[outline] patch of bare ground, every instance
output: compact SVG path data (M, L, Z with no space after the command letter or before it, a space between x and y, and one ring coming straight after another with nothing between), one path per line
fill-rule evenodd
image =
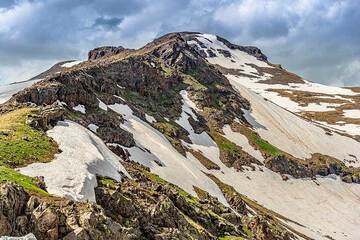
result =
M303 79L299 76L293 73L287 71L280 66L278 65L270 64L274 66L273 68L264 67L260 67L254 64L250 64L246 63L248 65L254 68L258 71L258 75L263 76L266 74L270 74L272 76L268 79L259 81L259 83L272 84L278 84L287 85L290 83L305 83Z
M334 98L334 95L312 92L298 90L286 89L268 89L267 91L275 92L279 94L279 95L283 97L287 97L291 100L298 103L299 105L304 107L311 103L317 103L315 104L325 103L346 104L351 103L351 101L349 100Z
M360 124L360 118L351 118L344 116L344 110L359 110L360 108L360 95L352 96L341 95L341 97L348 99L349 99L350 102L341 105L334 108L335 109L331 111L319 112L311 112L313 111L305 112L301 113L304 117L312 120L325 122L331 124L341 125L348 124Z
M192 149L188 149L189 152L203 165L206 169L211 170L220 170L220 168L217 164L213 162L202 154L202 152L193 150Z
M360 87L346 87L344 88L350 89L355 92L358 93L360 93Z
M319 112L321 111L305 111L300 114L305 118L314 121L318 121L325 122L329 124L343 125L346 124L360 124L360 118L350 118L344 116L344 110L351 110L360 109L360 95L351 96L347 95L338 95L342 98L337 98L333 95L320 93L288 89L268 89L267 91L277 92L280 96L289 98L291 100L299 104L299 106L305 107L312 103L318 104L322 103L326 103L339 104L339 106L332 107L327 111Z
M230 74L236 76L242 77L255 78L259 78L259 76L252 75L244 73L245 72L241 69L226 68L217 64L213 64L215 67L217 69L224 75Z

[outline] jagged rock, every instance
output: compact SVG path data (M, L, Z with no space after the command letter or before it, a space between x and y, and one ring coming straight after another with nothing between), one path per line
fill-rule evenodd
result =
M48 106L41 108L40 107L39 113L35 115L31 115L31 116L28 121L29 121L28 124L34 128L39 128L44 130L45 131L56 125L57 122L60 121L64 120L64 109L60 106L54 104L49 106Z
M117 155L121 157L124 161L130 161L129 156L130 158L130 156L129 152L125 149L125 150L121 147L117 145L108 145L109 149Z
M126 49L121 46L117 47L109 46L105 46L103 47L99 47L94 49L90 51L89 50L88 56L88 60L93 60L101 58L106 57L117 54Z
M78 228L74 230L64 237L63 240L90 240L90 238L87 232L82 228Z
M0 236L7 235L11 233L12 231L11 225L10 224L7 218L8 217L6 217L2 214L0 214Z
M107 143L114 143L119 144L126 147L131 147L135 145L135 142L132 136L132 134L124 130L117 126L117 127L114 128L110 127L101 127L97 130L97 134Z
M24 231L27 227L27 221L23 219L19 218L19 217L24 215L26 206L29 196L23 189L13 184L10 183L0 184L0 226L1 224L0 231L0 235L14 234L18 234L24 233Z
M289 240L293 239L294 235L291 233L278 229L274 226L269 223L267 219L263 217L256 216L252 218L248 224L248 227L254 232L255 238L255 239L260 240Z
M231 58L231 53L229 51L221 49L217 49L217 51L225 57L227 58Z
M231 49L237 49L241 51L243 51L255 57L260 60L265 61L267 61L267 56L264 55L259 48L252 46L239 46L231 43L225 39L221 37L217 36L217 40L221 41L223 43L228 47Z

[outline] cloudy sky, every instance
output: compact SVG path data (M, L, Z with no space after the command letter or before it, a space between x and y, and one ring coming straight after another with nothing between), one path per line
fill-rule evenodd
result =
M101 45L120 45L133 48L139 47L164 33L176 31L199 31L220 35L237 44L259 46L272 62L281 64L288 69L299 74L309 80L334 85L360 85L360 6L357 0L195 0L0 0L0 83L24 80L47 68L57 61L72 59L85 59L88 50Z

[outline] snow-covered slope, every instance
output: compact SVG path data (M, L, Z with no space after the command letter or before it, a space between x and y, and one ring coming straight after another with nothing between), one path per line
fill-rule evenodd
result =
M356 95L358 94L349 89L330 87L308 82L300 83L293 83L286 85L276 84L276 86L269 84L259 83L259 81L268 79L272 76L268 74L259 77L258 70L253 66L272 68L267 62L261 61L250 55L237 49L231 49L222 42L218 40L216 36L207 34L203 34L196 37L199 41L216 55L208 55L207 60L212 64L216 64L227 69L237 69L247 75L241 76L237 76L230 74L226 75L232 85L246 98L250 101L253 111L251 113L262 127L257 126L256 130L262 137L280 149L300 158L310 158L312 153L320 153L338 158L346 163L351 162L353 166L360 166L360 153L359 142L335 133L331 136L327 135L323 129L308 121L305 121L290 112L297 112L299 105L287 98L277 96L275 92L269 92L265 89L280 87L282 89L292 88L319 93L328 94ZM330 104L320 105L308 105L306 111L324 111ZM230 53L231 57L225 57L220 50L226 51ZM268 98L273 104L263 99L261 96ZM197 44L194 40L188 44ZM260 96L256 95L257 92Z
M279 213L297 223L285 221L286 224L314 239L326 239L326 235L331 236L335 239L357 239L360 235L357 227L360 222L360 209L355 207L360 204L360 185L343 183L337 176L331 176L314 181L310 179L291 179L287 181L283 181L280 175L271 171L264 167L257 166L255 171L246 170L242 172L226 167L220 159L220 152L215 142L204 132L200 135L193 132L188 120L189 115L196 116L193 111L199 111L187 97L187 93L183 90L182 95L184 99L183 113L178 123L189 131L191 140L195 143L191 144L182 143L193 150L200 150L204 156L211 160L219 166L221 170L206 170L189 152L186 158L177 152L165 138L162 134L140 119L133 115L132 110L126 105L117 104L107 106L125 117L126 121L122 127L134 134L138 147L129 149L131 159L146 165L153 171L165 179L177 185L194 194L193 186L200 187L227 204L218 188L202 172L211 173L224 182L232 186L239 192L255 200L260 204ZM226 137L240 146L247 152L263 161L262 155L237 133L232 132L230 128L225 126L224 131ZM305 121L272 104L274 107L264 106L272 110L281 115L285 113L292 117ZM262 104L270 104L255 94L255 100L249 98L254 108L258 108L258 101ZM319 138L324 136L315 135L310 137ZM319 132L324 131L320 128L313 130ZM257 120L258 115L252 112ZM269 122L273 121L270 114ZM244 89L238 89L244 93ZM282 112L276 112L277 108ZM159 166L156 162L163 164Z
M109 105L108 107L123 116L126 120L122 127L132 133L138 146L128 149L131 155L130 158L135 161L139 162L151 168L153 172L159 175L168 181L181 187L188 192L194 195L197 195L192 187L196 186L202 189L206 189L211 195L215 196L223 203L227 205L226 201L217 185L202 172L206 169L196 160L190 157L186 158L177 151L161 133L134 115L132 111L127 105L117 104L113 105Z
M227 75L229 81L242 95L250 101L251 105L251 113L252 118L247 118L250 122L254 120L257 122L252 125L260 124L262 127L255 128L261 137L265 139L280 149L293 155L300 158L310 158L312 153L320 153L331 156L343 161L347 164L355 166L360 166L360 153L359 142L351 138L334 133L329 136L324 129L289 112L271 102L265 100L260 96L243 86L240 79L235 76Z
M194 66L207 71L180 72L188 78L177 85L176 80L182 76L170 77L172 68L179 72L182 67L170 65L176 63L186 65L186 58L180 58L191 52L180 38L180 45L186 49L185 53L173 54L173 45L168 49L147 55L148 48L153 49L151 44L132 56L136 70L115 57L101 59L101 74L92 68L96 61L80 64L73 62L61 67L69 67L70 77L63 80L53 79L58 85L63 108L71 114L63 115L77 122L61 121L46 133L58 143L62 151L50 163L35 163L20 169L23 174L31 176L44 176L49 193L77 200L95 200L96 175L105 176L120 181L127 173L121 164L121 159L111 152L108 147L118 153L124 160L129 159L147 166L151 171L195 196L199 194L194 187L202 189L218 199L224 205L233 207L227 196L209 176L213 175L253 201L281 215L276 215L290 231L294 229L314 239L360 240L360 184L356 184L356 180L344 182L341 173L334 175L327 173L327 177L298 178L274 172L267 164L278 156L269 156L244 133L237 132L233 125L239 125L284 152L304 161L316 153L333 157L341 161L350 169L360 166L360 143L351 136L330 131L318 123L305 119L305 114L333 112L345 120L343 124L334 124L332 119L326 125L333 125L338 129L357 136L360 124L353 120L359 117L359 110L354 108L359 94L349 89L323 86L294 77L296 82L286 82L287 73L280 68L260 58L258 53L248 54L255 48L247 48L248 52L229 46L214 35L204 34L194 34L187 43L196 47L193 52L204 50L200 55L190 55L201 58L201 64ZM225 148L236 155L237 148L246 157L253 157L259 161L244 162L242 169L230 164L231 156L226 156ZM222 102L218 103L212 96L220 97L232 95L230 107ZM163 82L154 94L148 91L160 78ZM283 72L282 83L274 82L275 75ZM63 88L80 87L75 91L61 91L64 83L69 84ZM196 79L196 72L215 79ZM224 76L208 66L206 61L222 71ZM169 115L158 100L165 101L169 110ZM216 102L202 106L198 101ZM156 65L149 63L149 59L158 61ZM212 163L213 168L206 166L205 161ZM168 38L159 41L162 47ZM109 76L105 75L108 68L111 72ZM219 142L216 136L227 141ZM158 126L170 126L165 130ZM173 84L177 87L165 88ZM114 74L119 69L119 76ZM90 85L88 76L92 77ZM240 103L235 104L233 98ZM156 57L165 52L164 56ZM136 60L137 53L141 56ZM76 78L75 84L71 78ZM176 55L176 59L169 58Z
M212 54L207 53L207 60L212 64L218 65L224 68L232 70L237 70L240 72L238 76L239 80L243 86L254 91L263 97L292 112L311 119L345 133L353 135L360 135L360 126L353 123L354 119L358 121L359 115L346 115L346 109L357 109L360 94L349 89L324 85L307 81L303 79L297 79L301 82L293 82L285 80L283 83L271 82L272 79L277 79L279 72L273 73L274 66L268 63L237 49L231 49L222 42L217 39L217 36L208 34L199 34L196 39L203 44L200 45L193 40L187 42L191 45L197 45L201 49L211 50ZM331 118L336 110L339 112L336 119ZM228 52L230 56L224 56L223 51ZM327 117L321 117L325 111ZM345 117L340 117L343 111ZM291 96L299 95L296 98ZM282 69L280 72L286 73Z
M44 176L48 192L55 195L67 197L76 200L86 200L95 201L95 196L94 189L97 185L96 175L107 177L120 181L121 179L121 173L128 175L126 171L120 163L120 158L110 151L100 138L90 131L78 124L70 121L59 122L57 126L47 132L47 135L53 138L58 144L62 152L56 155L55 159L48 163L35 163L20 169L21 173L31 176Z
M5 102L11 98L13 94L14 94L30 86L36 82L40 81L42 79L38 79L34 80L31 80L19 83L16 83L5 85L0 86L0 104L4 103Z

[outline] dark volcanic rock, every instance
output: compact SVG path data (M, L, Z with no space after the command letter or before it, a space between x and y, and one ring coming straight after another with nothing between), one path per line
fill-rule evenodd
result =
M111 46L106 46L102 47L99 47L94 49L90 51L89 50L88 56L88 60L93 60L109 56L117 54L126 49L121 46L117 47Z
M263 54L259 48L252 46L239 46L231 43L225 39L218 36L217 35L217 39L223 43L228 47L231 49L239 49L237 50L243 51L255 57L259 60L263 61L267 61L267 56Z

